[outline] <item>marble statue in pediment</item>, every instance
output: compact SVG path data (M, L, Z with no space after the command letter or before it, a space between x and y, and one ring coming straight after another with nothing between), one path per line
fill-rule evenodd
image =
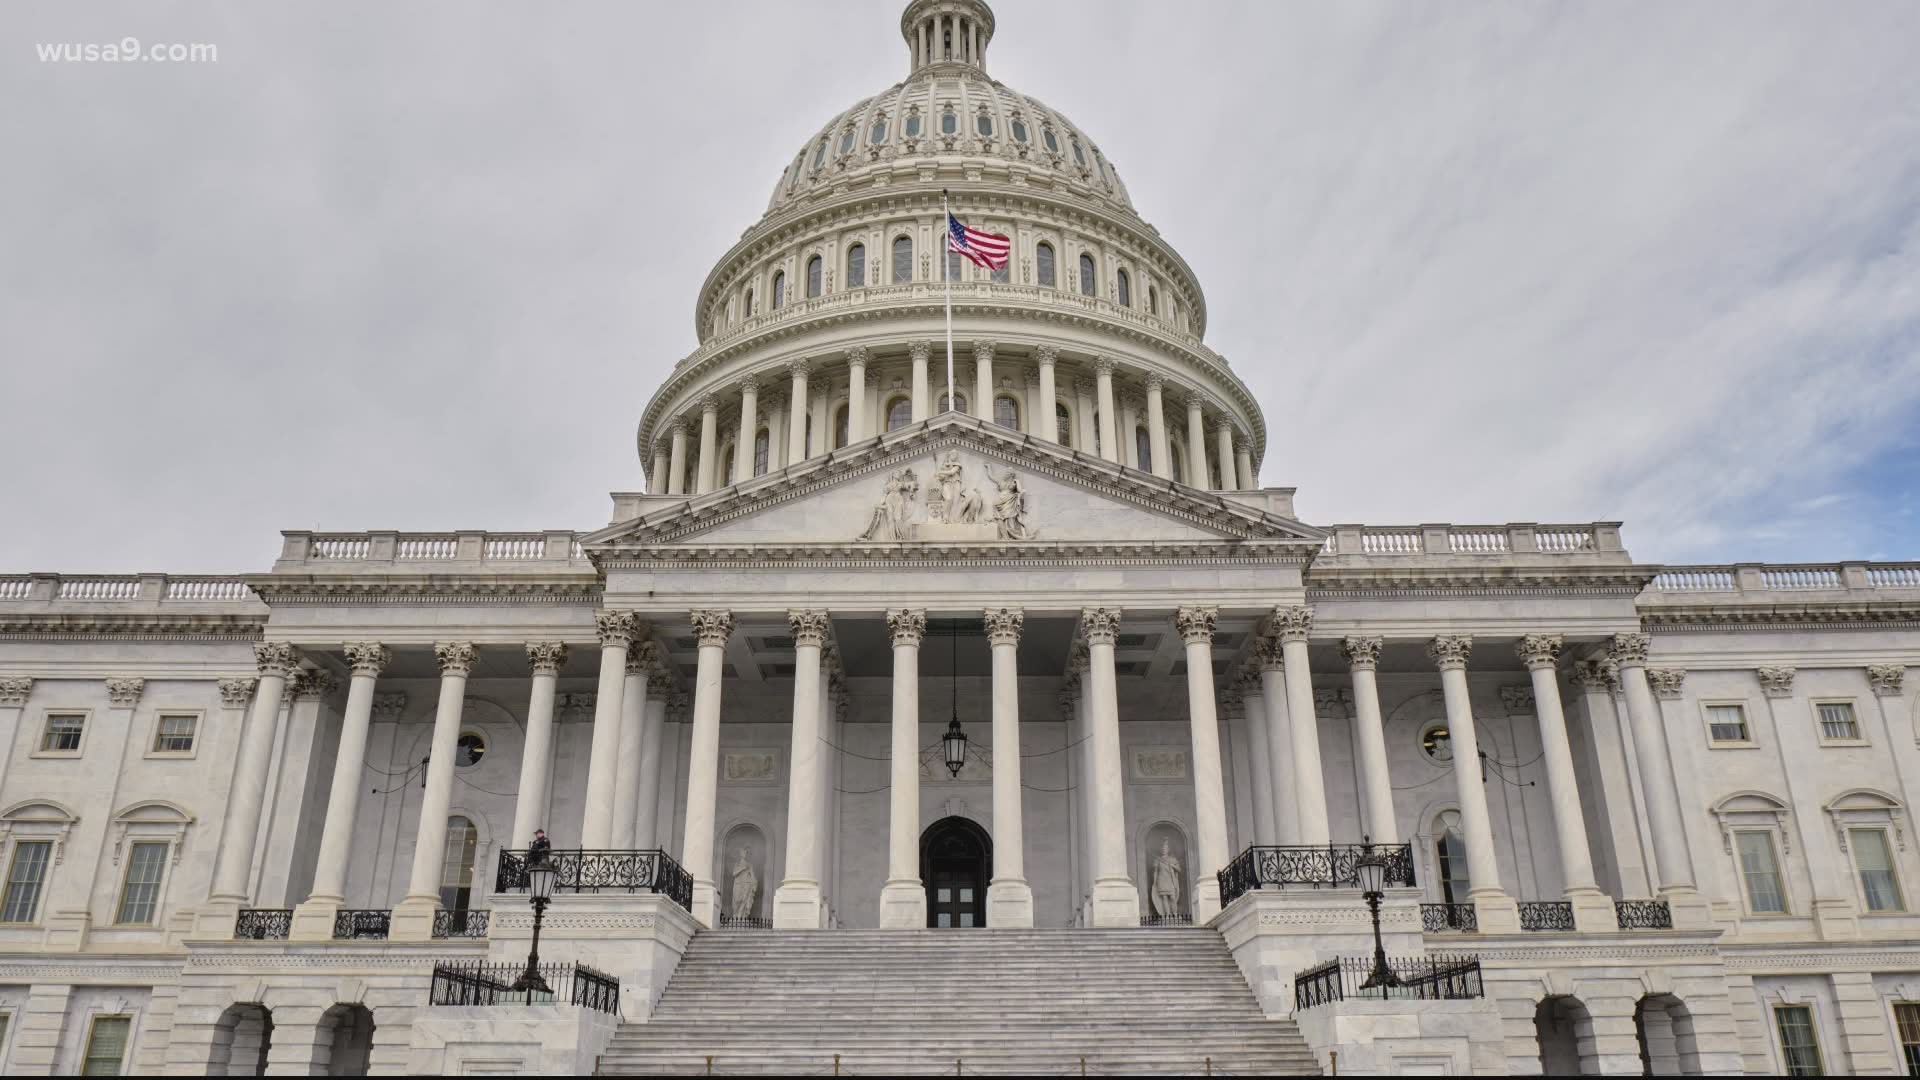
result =
M1018 475L1012 468L996 478L990 465L983 465L984 470L997 489L991 509L991 515L1000 540L1025 540L1032 538L1032 531L1027 521L1027 497Z
M930 520L948 524L970 524L978 522L983 502L979 490L965 486L964 468L957 450L948 451L943 461L936 461L931 487L927 495Z
M889 475L882 500L874 509L867 528L856 539L863 541L905 541L912 538L913 501L921 489L913 468L904 468Z

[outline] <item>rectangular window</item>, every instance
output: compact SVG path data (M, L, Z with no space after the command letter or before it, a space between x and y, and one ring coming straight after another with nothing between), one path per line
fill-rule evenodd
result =
M1869 912L1891 912L1904 910L1904 904L1894 867L1891 850L1885 830L1874 828L1848 829L1848 837L1860 881L1863 897Z
M1736 833L1737 849L1750 909L1755 914L1785 914L1787 909L1771 832L1763 831L1746 831Z
M1860 730L1851 702L1828 702L1816 704L1822 738L1831 741L1861 741Z
M1716 743L1745 743L1751 740L1743 705L1737 704L1706 705L1707 718L1709 723L1711 740Z
M156 731L153 749L154 753L190 753L193 749L198 717L191 714L163 714L156 720Z
M169 845L164 842L142 842L132 844L127 863L127 871L116 921L120 925L151 925L155 919L158 897Z
M1897 1033L1902 1048L1904 1063L1908 1076L1920 1076L1920 1004L1908 1003L1896 1003L1893 1008L1897 1026Z
M84 729L85 715L78 713L51 713L47 715L41 747L42 752L76 752L80 750Z
M93 1076L115 1076L122 1075L131 1023L129 1016L96 1016L91 1025L86 1044L82 1075Z
M0 901L0 923L33 923L36 918L38 901L40 897L49 860L51 845L50 841L23 841L15 844L5 890L4 901Z
M1774 1010L1786 1075L1794 1076L1824 1076L1811 1008L1807 1006L1776 1006Z

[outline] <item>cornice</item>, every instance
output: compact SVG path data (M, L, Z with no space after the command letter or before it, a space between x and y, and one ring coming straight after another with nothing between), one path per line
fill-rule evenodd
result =
M1225 541L1215 544L1154 543L972 544L919 543L905 544L763 545L652 547L644 557L610 556L603 564L609 569L666 570L698 563L713 569L778 569L800 563L832 563L835 568L939 569L963 560L972 568L1160 567L1227 566L1247 567L1300 565L1304 559L1283 549L1248 553L1241 542Z
M267 620L264 615L178 615L159 613L41 613L0 615L0 640L159 640L185 642L242 642L260 640Z
M590 576L578 571L560 575L446 575L411 573L371 573L328 575L253 575L247 582L270 606L292 606L324 604L474 604L513 603L598 604L603 585L597 572Z
M1651 632L1736 631L1762 631L1794 626L1809 626L1824 629L1908 629L1920 627L1920 602L1829 601L1825 602L1705 605L1639 605L1643 626Z
M1639 594L1652 571L1631 565L1549 561L1560 557L1546 556L1539 561L1518 565L1505 564L1424 566L1418 565L1361 567L1328 566L1317 561L1308 569L1304 583L1308 600L1388 600L1418 598L1521 597L1560 597L1575 596L1631 599Z

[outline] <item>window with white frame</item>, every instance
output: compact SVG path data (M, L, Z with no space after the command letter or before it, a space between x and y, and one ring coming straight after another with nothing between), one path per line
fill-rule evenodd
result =
M40 749L44 753L77 753L81 750L84 737L86 717L84 713L59 713L51 712L46 715Z
M85 1046L81 1075L92 1076L117 1076L123 1074L130 1033L132 1017L124 1015L96 1015L90 1024Z
M1847 829L1848 848L1852 854L1863 898L1867 911L1877 913L1904 911L1904 902L1886 829L1868 827Z
M190 713L160 713L156 719L152 752L156 754L189 754L193 751L197 729L198 715Z
M14 844L9 865L4 896L0 900L0 923L29 924L36 921L39 901L43 892L53 845L51 841L21 841Z
M164 842L137 842L130 845L116 921L120 925L152 925L155 920L170 845Z
M1729 702L1725 703L1707 703L1703 704L1711 743L1722 745L1750 745L1752 741L1744 704Z
M1735 847L1750 912L1757 914L1784 914L1788 912L1786 896L1773 837L1771 830L1742 830L1735 833Z
M1821 738L1825 742L1862 742L1861 729L1852 703L1847 701L1815 702Z
M1920 1003L1898 1002L1892 1006L1906 1073L1911 1076L1920 1076Z
M1825 1075L1811 1007L1806 1005L1775 1005L1774 1014L1785 1074L1791 1076L1818 1076Z

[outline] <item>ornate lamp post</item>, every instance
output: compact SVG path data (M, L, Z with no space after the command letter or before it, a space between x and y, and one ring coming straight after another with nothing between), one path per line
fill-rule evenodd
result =
M1375 853L1369 838L1363 838L1363 853L1355 863L1355 876L1371 914L1375 944L1372 971L1361 985L1362 990L1379 988L1383 1000L1389 997L1389 989L1401 985L1401 981L1388 965L1382 938L1380 913L1388 867L1388 861Z
M534 915L534 924L526 968L509 989L514 993L525 993L531 1005L534 993L551 994L551 988L538 971L538 945L544 913L549 903L557 875L557 869L549 860L542 858L528 866L530 901Z

